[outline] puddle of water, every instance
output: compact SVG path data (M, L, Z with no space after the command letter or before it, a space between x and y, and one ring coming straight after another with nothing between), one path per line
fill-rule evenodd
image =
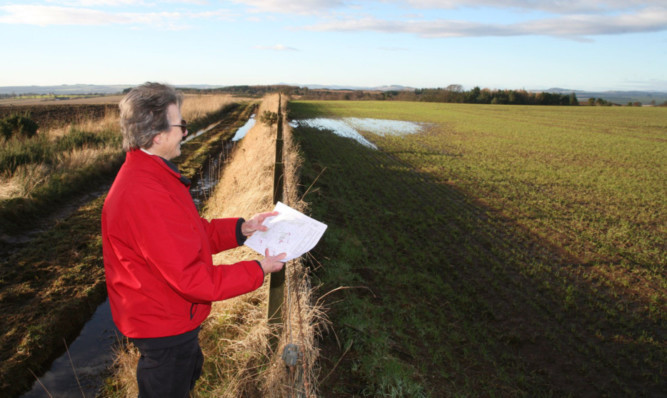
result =
M239 140L243 138L252 127L254 127L256 121L255 118L255 114L252 114L247 122L236 132L232 139L234 142Z
M48 371L38 379L41 383L35 382L31 391L24 394L21 398L64 397L82 396L91 397L95 396L103 382L106 370L113 362L113 352L111 348L119 339L120 333L112 322L109 302L107 300L98 307L93 316L85 325L76 339L69 348L69 356L65 353L53 362L49 371ZM77 376L81 385L80 390L77 380ZM72 368L73 363L76 374Z
M369 148L378 149L375 145L363 137L357 130L340 119L319 118L297 120L293 121L299 126L302 126L332 131L335 134L343 137L350 138Z
M364 118L345 118L341 119L325 118L315 118L311 119L292 120L289 125L295 128L299 126L303 126L331 131L335 134L344 137L353 139L363 145L376 150L377 146L362 136L358 131L364 131L383 136L388 135L399 135L414 134L420 132L423 128L423 124L407 121L402 121L382 119Z
M214 128L219 124L222 122L220 121L217 122L210 125L204 129L200 130L193 134L189 134L182 142L183 143L187 142L209 131Z
M408 121L364 118L344 118L343 120L349 125L358 130L370 132L381 136L390 135L399 135L414 134L419 132L423 129L423 125L419 123Z

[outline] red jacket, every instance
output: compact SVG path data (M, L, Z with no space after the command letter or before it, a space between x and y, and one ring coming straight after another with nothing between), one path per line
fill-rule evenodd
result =
M102 232L105 273L112 314L115 324L124 335L131 338L146 338L171 336L191 331L200 325L210 312L211 302L226 299L256 290L262 283L265 276L257 261L244 261L231 265L213 266L212 254L239 246L244 239L240 232L241 219L216 219L208 221L200 217L189 192L189 184L182 183L180 174L169 167L164 159L137 150L129 152L106 198L102 214Z

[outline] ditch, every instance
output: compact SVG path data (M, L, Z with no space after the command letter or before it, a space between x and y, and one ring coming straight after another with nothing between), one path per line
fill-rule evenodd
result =
M48 318L62 318L51 321L49 326L28 326L29 333L20 341L10 337L21 326L16 326L2 338L3 351L9 346L24 345L37 338L37 348L47 346L50 352L63 354L51 362L55 355L35 355L30 352L20 355L20 359L12 363L17 355L3 352L3 368L9 371L4 372L1 391L3 396L19 396L23 398L46 397L94 396L102 385L114 358L113 349L122 338L113 323L105 290L99 235L99 215L108 186L105 190L95 192L96 197L91 199L92 192L82 197L79 202L86 198L91 203L59 209L55 229L69 221L66 217L77 219L84 207L90 214L86 217L93 222L82 227L91 241L85 243L98 255L90 255L95 272L85 271L81 273L95 274L87 284L84 297L70 289L64 288L68 296L78 297L79 302L66 304L48 313ZM250 128L254 123L254 118L250 117L257 104L250 103L233 108L218 121L192 135L183 146L182 155L174 161L192 181L191 192L197 208L201 210L214 189L225 161L234 150L236 141L231 140L241 130ZM33 313L43 307L43 300L37 297L18 304L6 315L11 319L31 308ZM21 264L40 262L38 258L49 255L36 250L32 258L16 261L22 254L18 252L2 266L13 264L21 270ZM88 307L77 312L83 326L73 333L66 330L74 321L61 319L73 308ZM3 306L19 299L21 295L3 292L0 301ZM26 239L36 234L36 239L49 240L50 231L33 231ZM47 313L28 315L24 324L31 325ZM64 240L71 246L79 244L76 233ZM48 334L66 335L59 341L48 340ZM24 251L29 249L31 242L23 243ZM48 368L35 382L35 375ZM41 296L43 292L31 290L37 296ZM17 279L24 280L30 276L21 275ZM96 308L90 308L95 302L100 303ZM36 276L40 269L33 267Z

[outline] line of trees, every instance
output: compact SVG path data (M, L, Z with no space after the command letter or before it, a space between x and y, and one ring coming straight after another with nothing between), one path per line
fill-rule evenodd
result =
M566 94L543 92L529 92L525 90L500 90L480 89L480 87L475 87L471 90L467 91L463 90L461 85L451 85L446 88L426 89L419 89L414 91L418 101L464 103L493 104L541 105L579 105L579 101L574 93Z
M304 99L335 100L390 100L459 103L499 104L536 105L580 105L575 93L565 94L542 92L535 93L524 90L493 90L476 87L468 91L463 90L462 85L451 85L445 88L430 88L411 90L376 91L360 90L331 90L321 89L311 90L301 87L297 89L292 89L292 93L300 96Z

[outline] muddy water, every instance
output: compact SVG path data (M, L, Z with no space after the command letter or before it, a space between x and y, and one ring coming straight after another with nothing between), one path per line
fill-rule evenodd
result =
M112 320L108 299L98 307L92 317L85 325L80 334L68 348L67 352L53 362L51 368L34 383L30 391L21 396L21 398L49 398L92 397L96 395L108 374L108 370L114 359L113 348L122 337ZM209 198L219 179L220 174L225 162L235 147L235 142L226 142L221 153L211 156L203 167L200 175L193 179L193 183L190 190L196 205L199 211ZM254 123L252 115L250 120L236 132L234 138L241 139ZM197 133L200 135L214 127L213 125Z

